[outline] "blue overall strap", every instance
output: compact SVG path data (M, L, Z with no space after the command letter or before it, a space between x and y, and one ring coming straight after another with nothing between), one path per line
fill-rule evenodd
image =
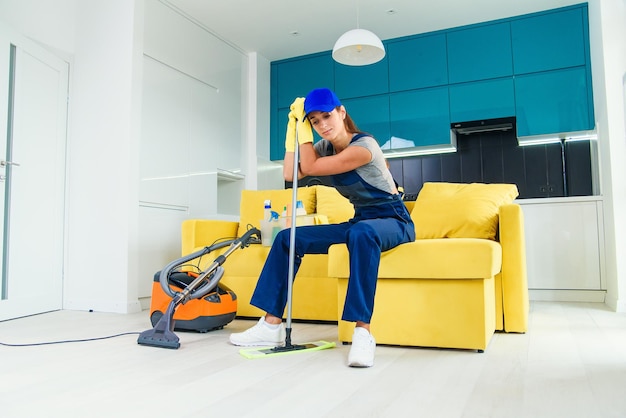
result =
M327 141L326 155L333 155L334 151L334 147L330 141ZM353 137L350 142L351 143L360 138L367 136L371 136L372 135L362 132L360 132L353 136Z
M359 173L359 168L344 173L332 175L331 178L333 185L344 197L348 198L355 208L362 206L375 205L388 202L395 196L370 184L367 178L363 178ZM364 133L360 133L352 137L351 144L360 138L372 135Z

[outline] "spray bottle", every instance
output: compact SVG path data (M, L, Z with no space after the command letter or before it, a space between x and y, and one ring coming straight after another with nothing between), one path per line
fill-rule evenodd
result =
M298 200L296 206L296 216L302 216L307 215L307 213L303 205L303 201L302 200Z
M271 221L272 217L271 205L271 201L269 200L265 200L264 203L264 214L263 219L266 221Z

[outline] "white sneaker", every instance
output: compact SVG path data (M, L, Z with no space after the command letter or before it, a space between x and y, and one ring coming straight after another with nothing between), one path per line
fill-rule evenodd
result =
M369 367L373 366L376 346L375 338L364 328L360 327L356 327L353 334L352 343L348 358L348 366L353 367Z
M284 345L286 336L284 326L282 323L275 328L271 328L271 325L266 323L264 317L261 317L256 325L241 333L232 333L230 336L230 341L233 345L242 346L269 346Z

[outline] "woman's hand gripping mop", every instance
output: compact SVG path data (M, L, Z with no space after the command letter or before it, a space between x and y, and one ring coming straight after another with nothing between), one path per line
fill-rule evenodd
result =
M293 218L290 224L290 237L288 279L286 332L286 338L284 346L243 349L239 353L246 358L262 358L277 355L309 351L316 351L336 347L335 342L320 341L297 344L293 344L291 339L292 327L292 300L295 263L295 248L296 228L295 213L291 212ZM298 98L291 106L287 131L286 147L288 152L293 148L294 156L292 186L292 200L291 207L296 208L297 200L299 148L299 144L313 142L313 136L310 123L306 118L304 111L304 98Z

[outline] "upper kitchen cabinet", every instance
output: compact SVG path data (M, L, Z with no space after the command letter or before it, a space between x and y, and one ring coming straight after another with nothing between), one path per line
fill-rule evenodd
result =
M389 64L389 88L391 92L446 85L448 81L448 71L446 51L446 39L445 34L439 33L389 42L386 47Z
M511 50L510 23L487 24L469 28L456 30L450 30L447 34L447 52L449 83L455 83L482 80L513 75L513 68Z
M289 108L283 108L278 110L272 109L271 112L271 116L272 120L270 125L271 129L270 152L270 160L281 160L284 158L285 148L286 130L288 119Z
M518 136L523 136L584 130L592 130L594 126L594 117L590 87L587 81L586 67L575 67L567 69L516 76L515 80L517 128Z
M389 115L390 115L389 106L389 98L386 94L382 95L343 100L342 102L350 116L361 131L371 134L378 142L382 146L389 140L390 136Z
M388 92L388 82L389 78L387 56L384 59L374 64L365 66L350 66L337 63L334 64L335 92L341 100L352 98L384 94ZM333 88L330 85L318 86L321 87L326 87Z
M515 116L515 98L513 78L507 77L506 78L450 85L449 89L450 99L450 112L451 122L459 122L495 118Z
M390 123L391 133L389 147L383 145L383 149L392 149L444 145L449 145L451 141L450 136L450 120L449 109L448 86L422 89L390 94Z
M275 79L279 82L273 87L277 88L276 95L278 108L282 108L289 107L296 97L303 97L310 91L315 88L321 87L334 88L334 62L330 52L317 54L309 55L301 58L272 64L272 80L275 72Z
M522 18L511 21L511 37L513 49L514 73L521 74L563 68L586 65L588 53L588 20L586 7L577 7L561 11L534 15Z

